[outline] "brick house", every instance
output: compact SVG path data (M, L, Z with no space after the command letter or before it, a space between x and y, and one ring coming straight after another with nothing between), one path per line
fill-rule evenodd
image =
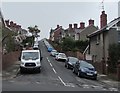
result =
M61 40L64 36L63 37L64 28L63 30L62 26L57 25L57 28L53 29L51 29L50 34L50 38L49 39L54 42L59 42L57 43L61 42Z

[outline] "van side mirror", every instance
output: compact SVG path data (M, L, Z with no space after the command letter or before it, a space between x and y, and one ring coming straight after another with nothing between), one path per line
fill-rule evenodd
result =
M42 57L39 59L42 60L44 58Z

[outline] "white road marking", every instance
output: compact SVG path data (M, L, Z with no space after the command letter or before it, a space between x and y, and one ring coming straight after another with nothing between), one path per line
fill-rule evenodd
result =
M72 83L67 83L66 86L70 87L74 87L76 86Z
M50 63L50 59L49 61L48 57L46 57L49 63Z
M53 68L52 68L55 74L57 73L55 69Z
M58 77L63 84L65 86L66 86L65 82L58 76Z
M55 74L57 74L56 70L53 68L53 66L48 58L48 57L46 57L49 63L50 63L50 65L52 68ZM61 81L64 86L68 86L68 85L66 85L66 83L64 82L59 75L58 77L61 82ZM70 85L69 86L70 86Z
M50 66L53 67L51 63L50 62Z
M90 88L90 86L86 84L81 85L84 87L82 88Z
M118 89L116 88L109 88L110 91L118 91Z

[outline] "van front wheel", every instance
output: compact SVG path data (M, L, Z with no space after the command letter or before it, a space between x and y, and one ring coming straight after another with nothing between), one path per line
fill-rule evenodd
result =
M42 72L41 71L41 68L40 67L37 69L38 73Z

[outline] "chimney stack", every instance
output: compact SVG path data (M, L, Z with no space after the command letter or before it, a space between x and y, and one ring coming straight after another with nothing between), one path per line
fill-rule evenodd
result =
M57 25L57 28L59 28L59 25Z
M107 25L107 14L105 14L105 11L102 11L102 14L100 16L100 28L102 28Z
M85 28L85 24L86 23L82 22L80 24L80 29L84 29Z
M78 28L76 22L74 25L75 30L76 29Z
M5 20L5 22L7 26L8 28L9 26L9 20Z
M16 23L13 23L13 27L17 28L16 27Z
M13 21L10 22L10 27L13 27L14 25Z
M90 19L89 21L89 25L94 25L94 20Z
M72 24L69 24L69 29L72 29Z

